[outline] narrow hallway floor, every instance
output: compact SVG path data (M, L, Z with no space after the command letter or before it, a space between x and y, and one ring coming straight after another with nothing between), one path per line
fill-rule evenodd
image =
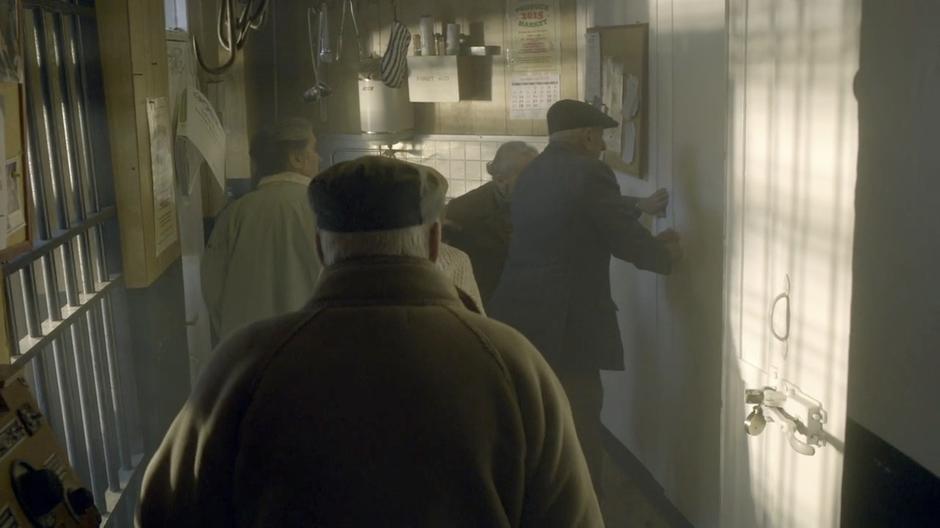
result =
M602 487L606 499L601 502L607 528L672 528L665 518L658 510L655 504L648 498L644 492L622 469L605 451L605 460Z

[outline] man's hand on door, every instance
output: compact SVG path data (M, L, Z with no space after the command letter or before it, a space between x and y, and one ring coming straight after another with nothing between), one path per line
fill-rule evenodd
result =
M643 212L651 215L655 215L664 212L669 202L669 192L665 189L661 188L649 196L648 197L637 200L636 207Z

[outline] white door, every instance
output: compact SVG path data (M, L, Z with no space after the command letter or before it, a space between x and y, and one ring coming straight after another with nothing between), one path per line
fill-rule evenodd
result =
M729 190L726 263L726 315L722 425L722 484L721 527L827 527L839 525L848 366L857 145L857 112L852 83L858 67L861 0L730 0L729 5ZM744 421L760 400L767 427L755 436L746 435ZM745 390L756 389L751 405L745 403ZM759 416L751 421L756 434Z

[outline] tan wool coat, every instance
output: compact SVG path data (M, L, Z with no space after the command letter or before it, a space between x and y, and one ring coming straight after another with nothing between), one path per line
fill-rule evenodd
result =
M213 329L220 338L228 337L242 327L257 321L296 311L304 306L314 291L321 267L315 248L316 222L307 197L309 178L297 173L286 172L262 178L258 188L233 203L220 214L210 237L202 262L202 278L203 292Z
M514 329L473 312L460 302L452 281L427 260L399 257L353 260L326 268L311 302L301 311L250 326L223 343L147 468L137 523L143 527L295 527L593 527L604 526L562 387L537 350Z

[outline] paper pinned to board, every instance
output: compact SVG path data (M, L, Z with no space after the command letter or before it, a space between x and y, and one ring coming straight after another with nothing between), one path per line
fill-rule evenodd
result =
M7 238L26 227L26 218L23 205L23 175L17 158L6 160L4 176L5 194L6 232Z
M21 34L19 30L22 23L19 19L19 7L17 2L13 0L0 0L0 82L21 83L23 79L23 62L21 44Z
M213 106L205 96L196 88L188 87L183 96L180 109L177 130L177 137L187 139L198 151L208 164L216 182L221 190L225 188L226 134Z
M203 158L199 151L193 146L189 140L179 138L176 134L176 128L179 122L179 114L187 88L199 86L191 43L186 33L169 30L167 34L167 62L169 74L171 120L174 124L174 136L175 146L174 159L176 166L178 182L184 196L190 196L194 191L195 185L201 181L200 177Z
M633 163L636 155L637 133L636 122L631 121L624 124L623 129L623 142L621 148L621 159L628 165Z
M633 120L637 115L639 110L640 104L639 80L637 76L630 74L627 78L625 84L624 93L623 114L624 120Z
M603 88L603 102L607 109L607 114L617 122L617 126L604 130L604 137L606 144L616 149L622 143L624 77L624 66L622 62L616 61L611 58L607 58L604 63Z
M585 37L585 97L586 101L597 106L601 101L602 97L602 91L601 84L602 80L601 69L601 58L600 35L598 32L586 32Z
M5 173L0 180L0 226L7 227L8 216L8 210L7 197L9 193L7 187L7 179ZM0 95L0 160L3 160L5 165L6 156L5 117L5 99ZM6 249L7 245L6 229L4 229L4 236L0 236L0 250Z
M514 120L544 120L548 108L555 102L560 99L560 75L551 73L544 74L513 74L511 81L510 118Z
M170 137L169 103L167 97L147 99L147 112L150 137L153 201L153 212L155 255L158 257L178 240L174 168Z

